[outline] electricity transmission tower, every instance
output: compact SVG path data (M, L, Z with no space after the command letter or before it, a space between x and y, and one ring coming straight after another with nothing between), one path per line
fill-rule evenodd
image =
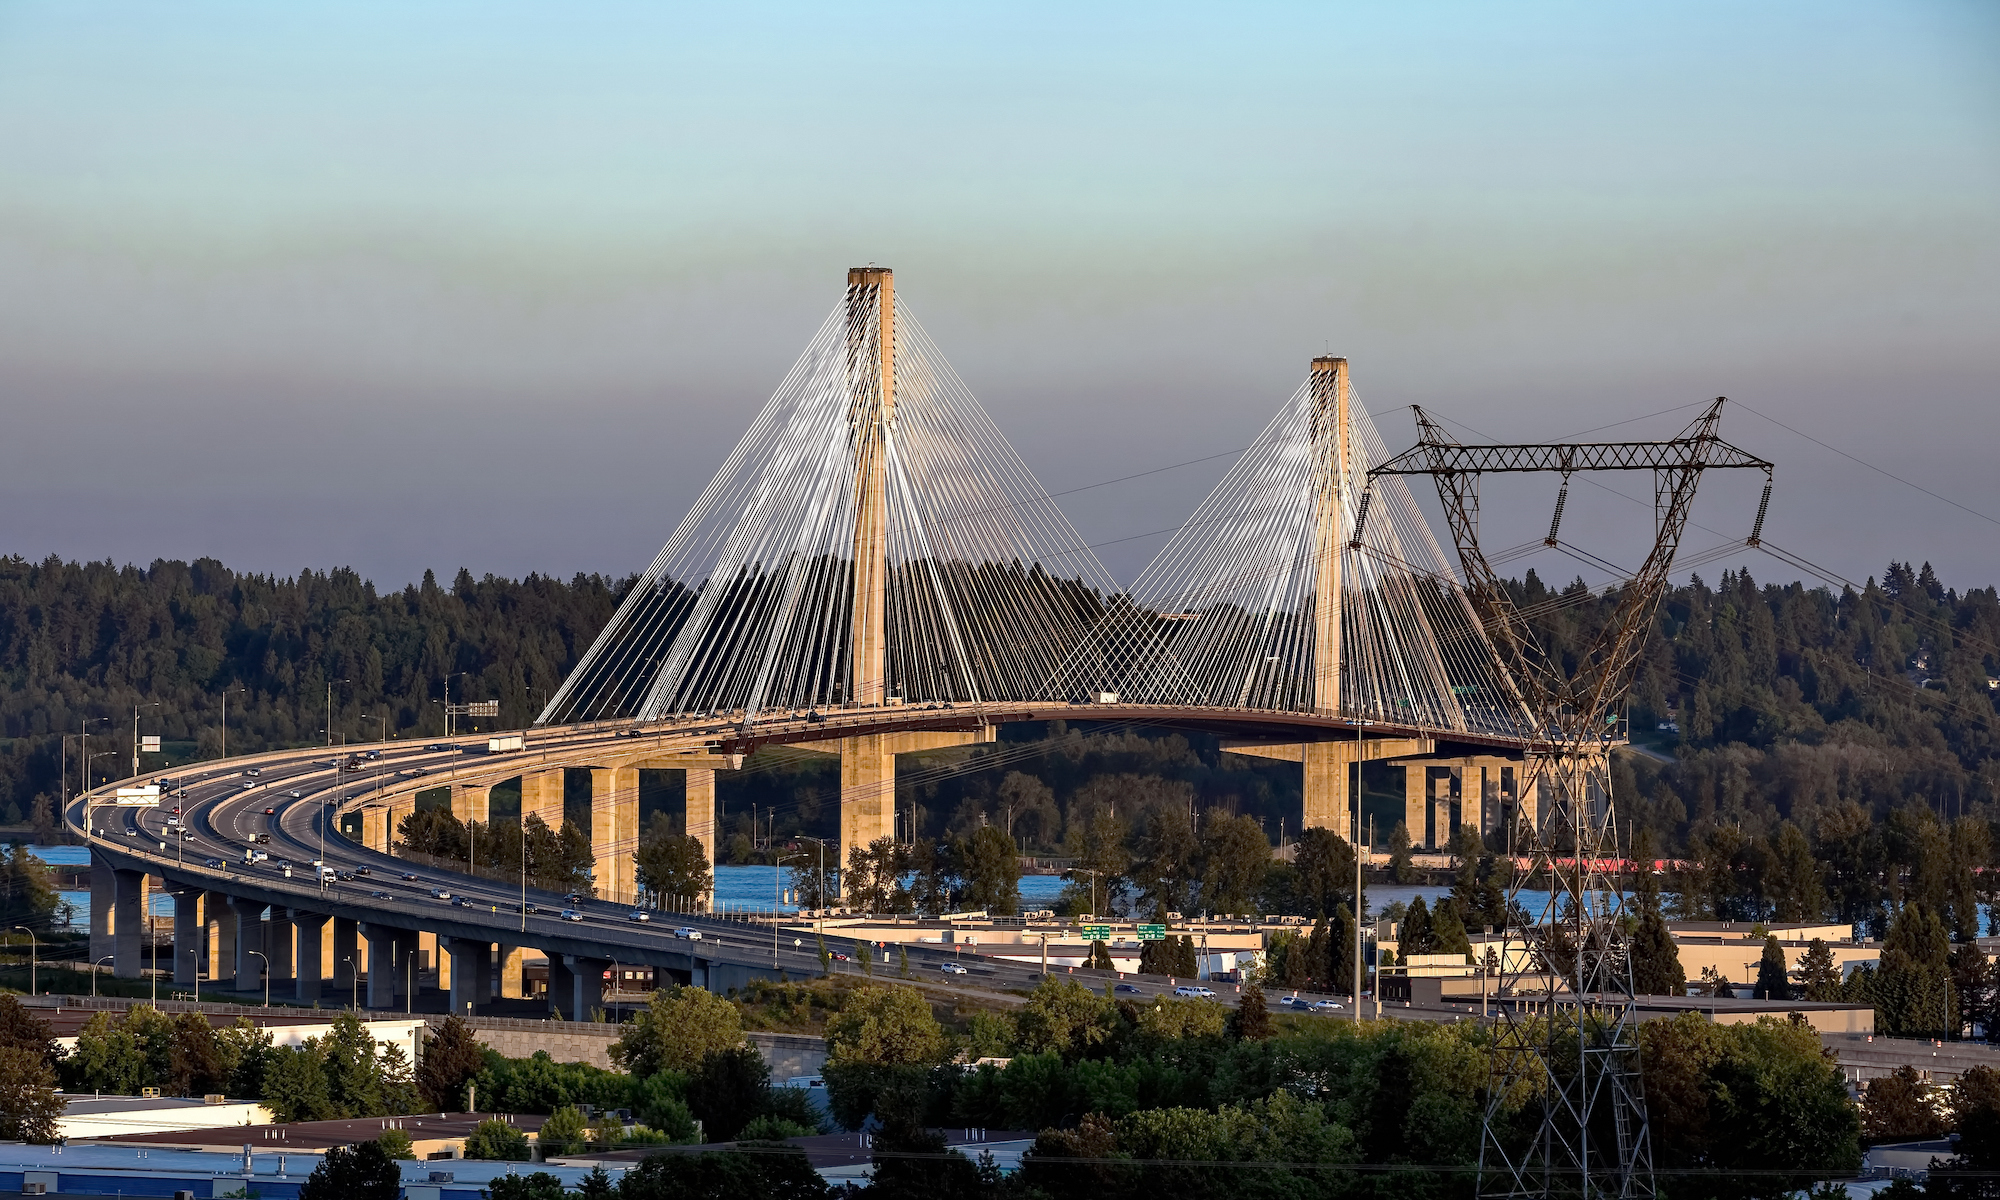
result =
M1434 480L1459 556L1469 597L1534 722L1515 822L1529 869L1515 872L1509 891L1509 913L1527 911L1530 923L1505 928L1501 949L1502 1002L1477 1188L1481 1197L1649 1200L1654 1189L1646 1110L1640 1079L1631 972L1619 876L1622 858L1608 770L1609 750L1622 735L1617 716L1662 594L1703 472L1719 468L1761 468L1767 476L1749 545L1758 546L1773 465L1722 441L1716 432L1724 400L1718 397L1697 420L1669 442L1461 445L1417 408L1418 445L1369 473L1375 476L1427 474ZM1517 606L1493 566L1541 546L1557 547L1570 475L1587 471L1651 471L1655 502L1655 541L1638 572L1614 586L1618 599L1604 627L1589 644L1574 648L1576 668L1569 672L1535 637L1531 613ZM1547 538L1488 557L1478 542L1479 482L1484 473L1560 473L1563 481ZM1529 1130L1510 1119L1505 1105L1524 1085L1542 1097L1540 1126ZM1524 893L1544 879L1550 891L1544 904Z

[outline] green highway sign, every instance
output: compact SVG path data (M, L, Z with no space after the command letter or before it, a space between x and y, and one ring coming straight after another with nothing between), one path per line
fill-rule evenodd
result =
M1164 925L1156 924L1141 924L1136 927L1139 940L1163 940L1166 935Z
M1111 928L1107 925L1090 925L1081 927L1081 932L1083 937L1090 940L1108 940Z

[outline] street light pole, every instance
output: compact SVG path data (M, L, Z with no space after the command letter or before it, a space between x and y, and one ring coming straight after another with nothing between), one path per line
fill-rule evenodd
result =
M342 678L337 680L329 679L326 684L326 746L332 747L331 708L331 690L334 684L351 682L350 679Z
M350 969L351 993L351 1009L358 1011L358 968L354 963L354 959L350 956L343 956L342 961L349 965Z
M96 998L98 994L97 983L98 974L96 967L105 962L114 961L116 955L107 955L92 963L93 969L91 973L92 981L92 997Z
M132 776L136 779L141 773L141 763L139 725L139 713L145 707L160 707L159 701L142 704L134 704L132 755Z
M31 977L30 996L37 994L37 981L38 940L32 930L24 926L16 925L14 929L28 934L31 939Z
M270 989L270 971L269 960L263 953L256 951L249 951L245 953L259 958L263 963L262 973L264 978L264 1007L268 1008L270 1003L269 997Z
M227 696L234 692L242 692L247 693L247 689L240 687L223 689L221 695L220 758L227 760L226 744L227 722Z

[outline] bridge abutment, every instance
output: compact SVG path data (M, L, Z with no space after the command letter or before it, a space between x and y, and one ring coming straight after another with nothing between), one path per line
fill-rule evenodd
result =
M174 888L173 980L177 986L196 986L199 982L202 943L205 924L201 917L203 893L185 884Z
M303 1004L316 1004L321 1000L325 973L325 930L330 917L325 914L296 909L288 909L289 922L296 932L297 942L296 960L294 968L294 999Z
M112 873L115 892L113 904L114 977L140 979L143 971L143 939L146 932L145 912L146 878L144 872L115 868Z

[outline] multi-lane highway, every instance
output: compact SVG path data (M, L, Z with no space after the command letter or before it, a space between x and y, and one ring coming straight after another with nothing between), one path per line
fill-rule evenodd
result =
M176 976L191 985L203 930L194 920L193 895L234 899L245 913L265 906L316 931L320 919L357 923L369 940L369 1004L387 1008L407 1004L408 958L417 931L429 932L468 963L485 960L494 945L537 948L551 958L551 1005L566 1016L597 1007L597 982L612 965L651 966L662 975L724 991L756 977L806 977L820 970L817 939L799 929L772 931L770 924L658 912L633 921L633 907L597 900L571 904L561 895L511 882L422 867L361 846L336 832L337 813L388 788L490 783L522 763L631 747L627 727L538 732L528 751L485 756L483 739L278 752L161 772L124 785L167 780L159 807L117 807L110 786L72 803L67 818L80 833L88 823L95 859L121 873L120 888L135 884L137 871L163 877L176 896ZM1011 993L1033 988L1043 978L1040 966L957 954L940 946L906 946L912 971L935 983ZM338 963L317 962L317 939L301 938L290 998L313 999L340 973ZM245 939L213 966L216 977L239 976L239 990L255 990L261 947ZM1173 990L1166 979L1139 977L1119 981L1083 972L1094 987L1122 983L1117 995L1141 1000ZM451 1007L484 1004L479 970L454 969ZM1476 1009L1440 1005L1438 1010L1396 1008L1390 1016L1459 1020ZM138 974L140 950L136 933L117 944L119 973ZM673 740L698 747L712 729L679 729ZM1220 984L1216 999L1233 1005L1236 989ZM966 975L943 974L945 963L962 964ZM322 881L319 862L340 874ZM699 930L699 940L676 935L679 929ZM344 766L356 753L363 757L358 770ZM246 863L250 849L269 857Z

